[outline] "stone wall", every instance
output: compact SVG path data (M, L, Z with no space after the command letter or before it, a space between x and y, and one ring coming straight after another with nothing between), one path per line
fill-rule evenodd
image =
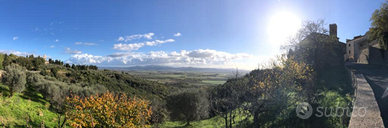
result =
M366 80L363 74L359 74L355 73L356 85L356 90L354 104L351 118L349 124L349 128L383 128L384 126L383 119L382 121L380 110L374 94L373 90ZM363 109L359 109L361 108L365 108L365 110Z
M387 65L388 63L388 52L375 47L370 47L369 50L368 64L379 65Z
M367 49L362 49L360 52L360 56L358 58L357 63L359 63L368 64L369 62L368 63L369 53L369 48L365 48Z
M377 41L373 41L367 46L369 47L362 48L358 57L357 62L360 63L376 65L384 65L388 66L388 51L384 51L379 48L379 43L378 45Z

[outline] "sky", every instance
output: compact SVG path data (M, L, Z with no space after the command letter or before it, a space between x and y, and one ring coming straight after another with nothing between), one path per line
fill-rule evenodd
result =
M280 46L284 39L279 37L279 33L285 33L277 26L285 26L286 30L296 30L302 21L324 19L327 24L336 23L338 27L338 36L342 42L355 36L364 34L370 28L370 17L374 10L378 9L384 0L239 0L152 0L65 0L0 0L0 52L11 53L22 56L32 54L41 56L46 55L50 58L62 60L67 63L96 65L102 67L122 67L152 65L163 65L177 67L199 67L253 69L282 53Z

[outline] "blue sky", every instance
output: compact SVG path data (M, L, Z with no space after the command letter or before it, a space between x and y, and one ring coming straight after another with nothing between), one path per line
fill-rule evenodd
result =
M0 0L0 52L12 53L20 55L31 54L41 55L45 54L54 59L60 59L70 63L85 64L92 64L100 66L166 65L179 67L184 66L202 67L254 69L259 64L280 53L278 43L271 42L268 27L273 16L282 12L286 12L293 15L302 21L309 20L325 19L326 23L336 23L338 27L338 35L341 41L363 34L370 28L370 17L374 10L378 9L383 0L258 0L245 0L241 1L229 0L217 1L201 0L141 0L137 1L133 0L79 1L41 0ZM284 21L279 23L288 23Z

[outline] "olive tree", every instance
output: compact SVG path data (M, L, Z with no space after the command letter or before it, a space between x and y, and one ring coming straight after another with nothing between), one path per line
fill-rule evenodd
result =
M13 93L16 92L21 92L24 90L26 82L26 74L25 69L20 66L16 64L12 64L5 67L5 69L6 73L4 75L2 79L3 83L7 85L8 87L10 92L10 96L13 96Z
M166 100L166 104L167 108L170 113L170 118L173 120L186 121L186 125L189 126L191 121L206 118L209 114L209 101L207 97L207 93L205 91L201 90L189 90L181 92L168 96Z

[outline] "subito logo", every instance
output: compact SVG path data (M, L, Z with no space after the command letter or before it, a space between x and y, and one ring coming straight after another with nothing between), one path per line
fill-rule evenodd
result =
M312 107L309 103L305 102L303 102L299 104L296 109L296 113L299 118L303 119L307 119L312 115L313 111Z

